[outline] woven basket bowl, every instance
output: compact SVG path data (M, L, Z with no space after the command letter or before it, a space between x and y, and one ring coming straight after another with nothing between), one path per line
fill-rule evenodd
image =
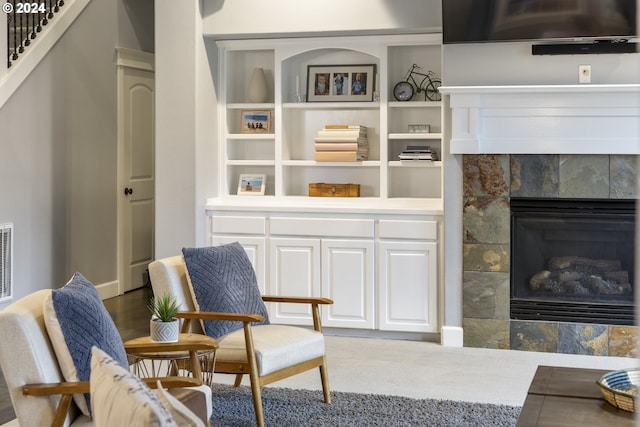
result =
M606 374L596 381L606 401L612 405L623 410L631 412L635 412L639 410L640 406L637 402L636 397L640 383L640 368L634 368L615 371Z

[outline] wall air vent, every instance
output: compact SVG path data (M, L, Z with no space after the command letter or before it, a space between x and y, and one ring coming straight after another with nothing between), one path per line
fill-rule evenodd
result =
M13 223L0 224L0 302L10 300L12 299L13 291Z

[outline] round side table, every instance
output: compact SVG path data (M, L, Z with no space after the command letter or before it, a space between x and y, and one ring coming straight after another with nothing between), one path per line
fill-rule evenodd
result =
M180 334L177 343L165 343L153 342L149 336L132 339L124 343L125 349L131 361L130 370L139 377L188 376L195 378L201 378L204 384L212 386L215 363L215 355L218 344L215 339L201 334Z

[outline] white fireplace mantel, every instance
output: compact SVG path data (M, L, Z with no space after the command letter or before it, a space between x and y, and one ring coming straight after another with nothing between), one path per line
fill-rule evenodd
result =
M450 154L640 154L640 84L615 84L611 85L541 85L519 86L457 86L441 87L440 91L449 97L451 112L451 127Z

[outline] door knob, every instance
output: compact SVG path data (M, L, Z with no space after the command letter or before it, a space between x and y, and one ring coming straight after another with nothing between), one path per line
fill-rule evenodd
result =
M126 196L133 194L133 189L131 188L126 187L124 190L125 197Z

